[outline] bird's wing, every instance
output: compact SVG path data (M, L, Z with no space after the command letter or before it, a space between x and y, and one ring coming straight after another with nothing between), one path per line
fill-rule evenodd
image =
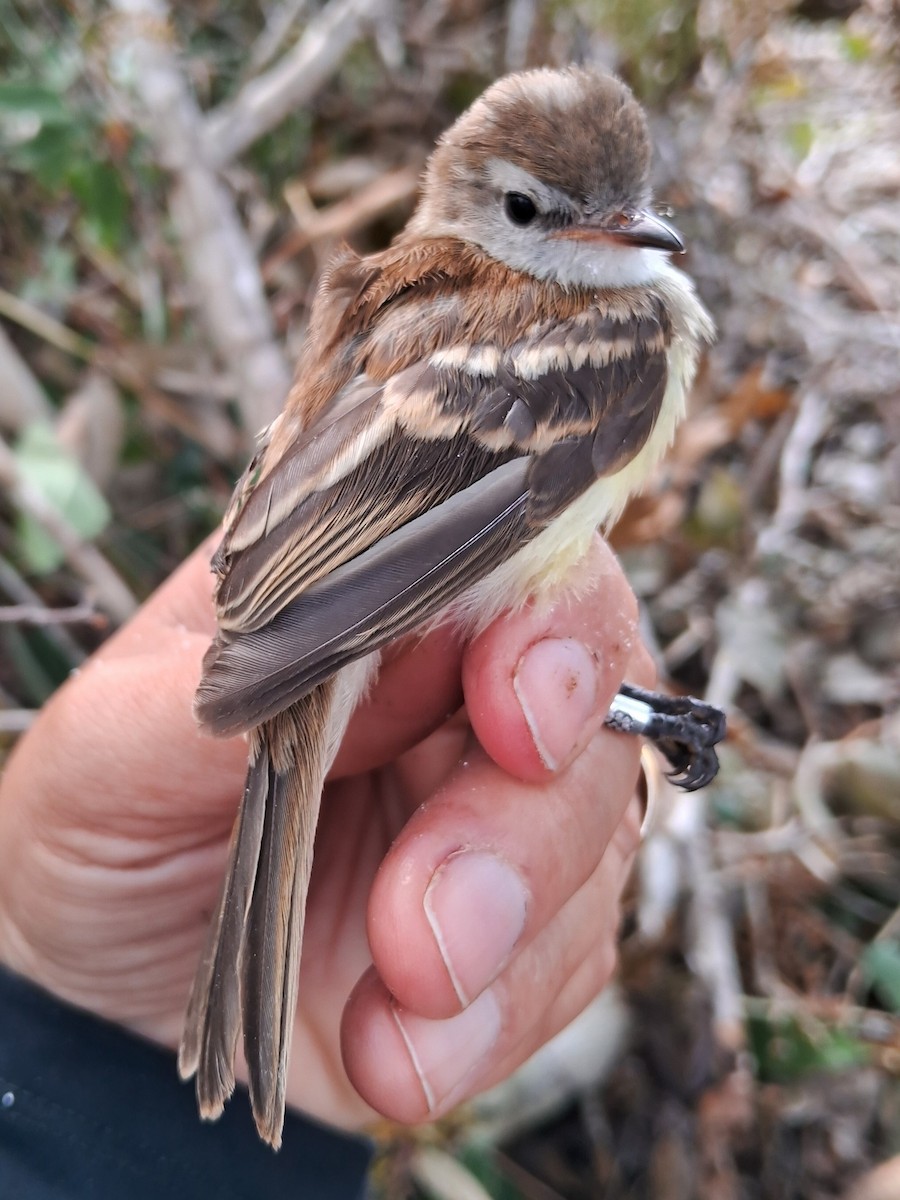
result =
M422 623L526 543L602 475L615 473L641 449L653 427L665 392L668 328L663 311L613 320L592 309L571 321L551 324L501 352L478 344L436 353L379 384L360 375L342 391L326 420L298 438L254 484L252 469L241 502L214 562L220 576L216 597L220 632L206 659L196 704L197 717L213 732L228 736L272 717L340 667Z

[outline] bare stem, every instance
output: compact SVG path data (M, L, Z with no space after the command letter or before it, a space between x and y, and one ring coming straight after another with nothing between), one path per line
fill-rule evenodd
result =
M203 131L207 160L212 165L220 167L234 160L256 140L273 128L292 112L309 103L342 62L351 46L359 39L365 19L377 11L375 0L331 0L307 26L301 38L276 65L247 83L234 99L224 103L205 118ZM116 0L120 8L124 0Z
M0 623L14 623L42 627L67 624L85 623L101 627L105 625L105 618L92 604L83 603L63 608L51 609L42 605L24 604L0 606Z
M6 559L0 557L0 592L20 605L35 609L46 608L39 594L26 582ZM85 652L65 628L53 625L45 626L45 635L71 664L76 665L84 661L87 656Z
M38 714L38 710L24 709L0 709L0 734L18 734L26 732L33 723Z
M91 361L96 349L93 343L77 334L55 319L31 304L0 288L0 315L4 316L65 352L83 360Z
M132 64L127 82L141 103L133 114L155 146L158 160L171 174L170 212L196 300L214 346L234 381L244 429L254 432L278 414L290 383L290 373L274 334L257 261L231 196L212 168L202 115L174 54L168 7L162 0L114 0L114 6L124 19L117 31L123 60Z
M18 431L30 422L51 419L53 409L43 389L0 324L0 425Z

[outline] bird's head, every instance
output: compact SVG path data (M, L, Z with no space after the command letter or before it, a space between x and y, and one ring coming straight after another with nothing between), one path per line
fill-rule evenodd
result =
M618 287L650 283L663 269L664 255L684 249L677 231L648 208L650 144L645 114L627 87L612 76L587 68L570 67L560 70L540 69L507 76L488 89L441 138L427 165L421 200L408 232L420 237L456 237L475 244L495 259L538 278L569 286Z

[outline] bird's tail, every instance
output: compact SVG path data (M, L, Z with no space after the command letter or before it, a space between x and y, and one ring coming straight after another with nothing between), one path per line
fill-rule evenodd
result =
M218 1117L234 1088L234 1058L239 1032L243 1033L253 1114L261 1138L278 1148L284 1117L286 1077L296 1004L299 962L316 827L324 779L349 714L334 703L337 679L324 682L273 719L252 731L250 760L243 802L232 836L227 877L190 996L178 1063L181 1078L195 1077L200 1114L208 1120Z

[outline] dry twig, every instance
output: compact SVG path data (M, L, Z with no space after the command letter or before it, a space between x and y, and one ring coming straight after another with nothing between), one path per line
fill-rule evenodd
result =
M683 850L687 859L687 877L691 879L689 936L688 955L693 970L708 986L713 1004L714 1022L720 1043L733 1049L744 1044L743 1007L743 991L733 935L724 898L722 882L714 866L710 832L707 826L704 799L695 793L681 798L678 824Z
M220 401L231 399L236 389L230 378L221 376L187 377L163 366L148 365L144 354L126 346L120 349L96 344L76 333L50 315L0 288L0 313L59 349L91 365L101 373L106 373L122 386L138 394L148 410L202 446L214 457L223 461L230 461L238 449L234 428L224 413L207 413L202 421L186 406L167 395L166 391L181 392L192 391ZM150 376L156 377L159 389L147 381Z
M307 0L282 0L282 2L266 6L264 27L251 47L247 57L246 74L255 74L262 70L279 54L284 43L287 39L295 22L299 19L307 5Z
M20 605L34 610L47 608L40 595L25 581L8 561L0 556L0 592ZM55 646L66 660L74 666L84 661L87 655L66 629L51 624L45 627L45 635Z
M20 734L26 732L34 722L38 715L38 711L29 709L0 709L0 734Z
M77 334L55 319L28 302L0 288L0 315L27 329L64 352L85 361L91 361L96 351L93 343Z
M169 39L169 11L163 0L114 0L115 8L125 19L118 29L119 40L133 65L130 83L141 103L136 117L154 143L160 162L172 175L170 211L197 301L214 344L235 383L244 428L251 433L277 416L290 383L289 369L275 340L257 262L230 195L211 168L200 110L176 61Z
M18 351L8 337L2 325L0 325L0 426L17 431L32 422L51 419L52 408L43 389Z
M347 237L379 216L414 197L418 186L418 172L409 168L401 168L381 176L360 192L319 210L291 203L291 193L287 196L298 225L267 258L263 265L263 278L270 279L282 264L297 254L309 244L328 239L338 239Z
M206 117L202 131L206 160L211 166L222 167L235 159L255 141L277 125L293 111L310 102L341 63L352 45L359 39L364 21L376 14L379 5L372 0L332 0L308 25L299 41L274 67L246 84L235 99L224 103ZM116 0L118 6L123 9L127 0ZM150 0L134 0L143 7Z
M43 627L54 625L85 623L102 628L106 623L105 617L92 605L87 602L63 608L50 609L42 605L22 604L7 606L0 606L0 624L12 623Z
M809 477L814 448L826 427L827 413L827 402L819 390L813 386L808 386L802 395L796 417L782 449L779 470L779 489L777 506L770 522L758 535L756 541L756 555L761 557L782 550L785 538L791 533L802 518L806 509Z

